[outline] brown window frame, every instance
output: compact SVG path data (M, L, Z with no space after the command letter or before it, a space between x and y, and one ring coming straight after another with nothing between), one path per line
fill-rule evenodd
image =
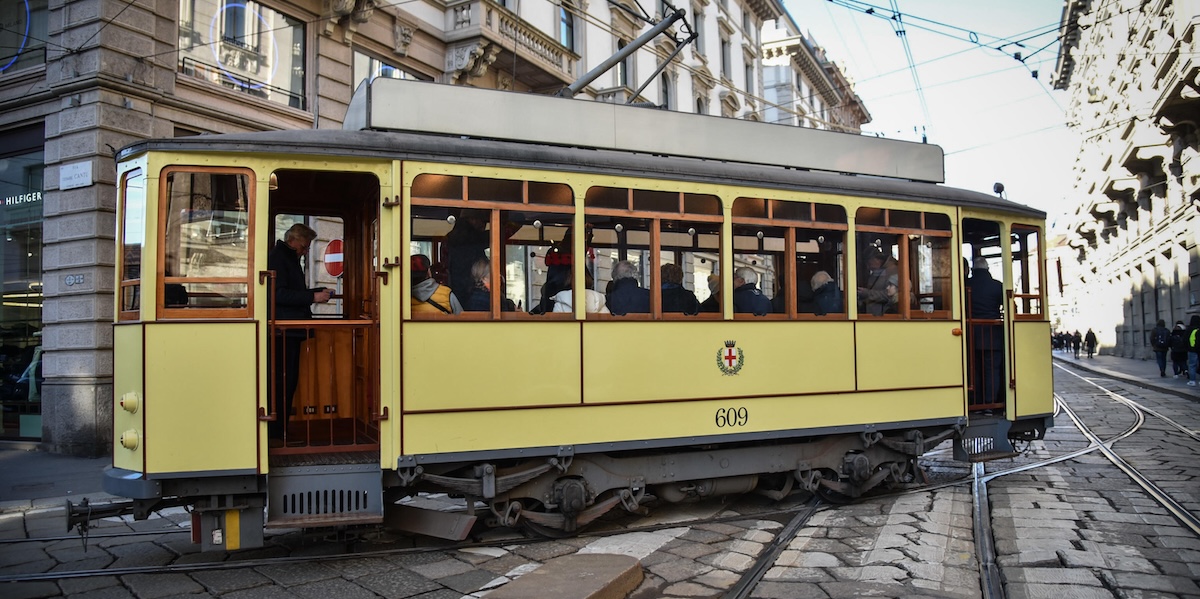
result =
M916 309L908 302L900 302L897 314L872 315L863 311L858 312L858 319L877 320L923 320L954 321L952 308L953 280L947 297L951 300L941 309L923 313L919 308L922 295L912 288L912 282L917 278L910 250L911 235L944 238L953 243L953 218L946 214L898 208L879 208L865 205L857 210L879 210L884 224L858 224L858 216L856 212L855 241L857 248L857 236L863 233L879 233L897 237L899 247L898 268L905 276L899 278L899 288L898 292L901 297L909 297L910 293L917 305ZM919 216L917 228L902 226L892 226L893 211L906 214L915 213ZM944 228L931 228L928 221L930 214L947 221L948 225ZM859 269L855 268L856 287L859 282L857 278ZM948 246L946 251L953 252L953 248Z
M117 242L121 250L119 258L119 271L120 280L116 298L119 321L135 321L139 319L141 310L142 284L144 279L145 253L145 238L149 233L145 228L147 204L146 191L146 183L148 176L143 167L138 167L121 174L120 190L121 196L121 219L118 223ZM141 216L143 240L139 247L139 258L138 277L133 279L125 278L128 256L124 242L127 225L129 221L129 208L128 197L129 181L140 177L142 182L142 195ZM132 309L126 311L124 301L127 290L134 295L136 306Z

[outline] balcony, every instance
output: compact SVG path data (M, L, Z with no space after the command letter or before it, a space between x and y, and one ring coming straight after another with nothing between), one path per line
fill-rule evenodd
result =
M465 2L450 2L446 8L447 70L459 83L483 75L493 63L498 70L512 74L517 83L534 91L554 91L576 80L580 57L540 30L527 23L506 8L490 0L473 0Z

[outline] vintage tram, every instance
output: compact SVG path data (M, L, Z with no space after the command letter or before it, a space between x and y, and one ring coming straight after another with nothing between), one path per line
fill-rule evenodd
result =
M119 196L114 343L113 466L106 471L105 491L124 497L138 518L170 504L192 508L194 539L207 549L261 546L264 528L381 524L456 539L478 525L525 526L551 534L571 533L612 508L634 510L650 496L669 502L754 490L779 496L799 487L838 500L915 477L919 455L948 440L962 461L1013 456L1013 442L1039 439L1053 421L1044 271L1044 213L1000 198L943 186L943 154L937 146L608 104L396 80L378 80L357 90L343 130L277 131L158 139L134 143L117 154ZM312 318L281 319L267 254L295 222L318 233L305 261L308 284L332 289L332 301L314 306ZM1003 286L994 314L972 314L969 264L979 265ZM428 311L412 299L413 284L426 278L446 287L471 310ZM463 513L424 512L400 500L427 491L467 498ZM645 300L644 308L589 311L618 283ZM768 314L741 311L737 295L750 292L771 303ZM297 383L290 409L277 375L289 363ZM683 288L704 310L664 308ZM880 274L890 279L882 305L866 302ZM886 266L867 265L867 255L883 256ZM283 439L269 439L272 424L283 429Z

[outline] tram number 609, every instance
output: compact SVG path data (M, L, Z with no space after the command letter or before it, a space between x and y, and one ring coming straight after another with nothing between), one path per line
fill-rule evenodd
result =
M745 426L748 422L748 410L744 407L733 408L717 409L715 416L715 422L717 426L723 428L728 427Z

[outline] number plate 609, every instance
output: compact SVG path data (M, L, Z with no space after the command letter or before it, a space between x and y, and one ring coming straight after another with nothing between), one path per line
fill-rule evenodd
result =
M736 408L727 408L717 409L715 416L715 422L718 427L735 427L747 425L748 419L748 410L744 407L738 407Z

